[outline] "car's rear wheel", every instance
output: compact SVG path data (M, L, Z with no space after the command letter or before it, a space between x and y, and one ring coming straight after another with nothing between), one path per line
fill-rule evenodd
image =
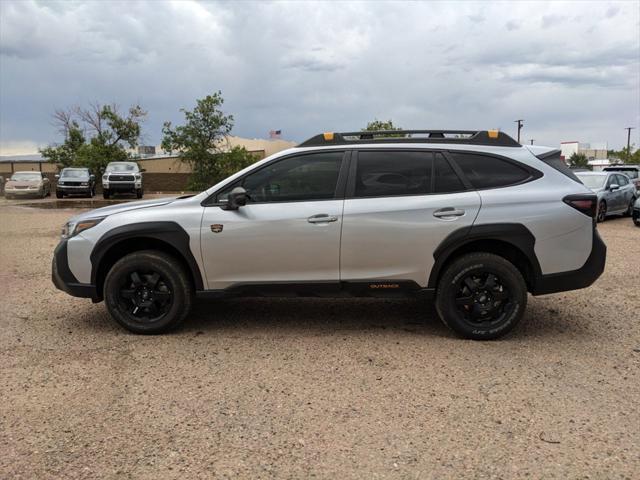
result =
M499 338L512 330L522 318L527 304L527 291L526 284L519 270L507 260L494 254L480 252L465 255L453 261L445 270L438 284L436 300L436 309L443 322L462 337L477 340L487 340Z
M624 216L629 217L632 215L634 206L636 199L632 197L629 204L627 209L624 213Z
M158 251L147 250L130 254L117 261L107 275L104 285L104 297L107 308L112 317L122 326L132 332L142 334L158 334L174 329L181 323L190 311L192 299L192 286L185 269L175 258Z
M606 202L603 200L599 203L598 207L597 222L602 222L606 219L607 211L607 206Z

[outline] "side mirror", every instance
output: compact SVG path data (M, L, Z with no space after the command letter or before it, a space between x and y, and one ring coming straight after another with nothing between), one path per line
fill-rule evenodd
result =
M55 178L58 179L60 178L60 175L59 174L55 174Z
M227 204L221 207L225 210L237 210L241 206L246 205L247 197L246 190L242 187L235 187L229 194Z
M620 187L619 185L614 183L609 186L609 190L612 191L618 190Z
M142 168L144 169L140 169L140 173L142 173L146 172L146 169Z

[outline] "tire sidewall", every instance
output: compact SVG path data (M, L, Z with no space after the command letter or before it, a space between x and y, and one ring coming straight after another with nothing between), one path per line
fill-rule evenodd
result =
M104 295L105 303L110 314L121 326L134 333L151 334L163 333L174 328L184 320L190 309L192 292L190 283L181 265L171 258L161 253L147 252L141 252L128 255L119 260L111 269L107 275L104 286ZM160 319L151 323L136 321L120 304L119 291L125 276L135 269L156 271L161 275L173 295L172 305L167 313Z
M472 254L463 257L453 262L443 275L439 284L436 301L436 307L442 321L457 333L466 338L477 340L486 340L495 339L505 335L515 327L523 316L527 301L527 292L526 285L519 271L511 264L500 257L490 254ZM455 299L459 288L458 283L460 278L475 273L492 273L498 276L503 284L513 295L512 302L513 306L508 316L499 323L492 325L476 325L466 320L455 304Z

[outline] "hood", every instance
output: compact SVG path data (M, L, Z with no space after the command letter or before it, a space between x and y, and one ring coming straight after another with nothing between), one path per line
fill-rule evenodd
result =
M104 207L88 211L72 218L68 221L75 222L91 218L104 217L115 214L139 209L156 207L169 204L177 200L179 197L168 197L170 198L165 198L132 202L128 202L111 206Z

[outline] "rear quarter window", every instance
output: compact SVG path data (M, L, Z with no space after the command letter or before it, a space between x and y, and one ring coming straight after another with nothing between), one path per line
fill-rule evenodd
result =
M563 159L561 158L561 154L560 150L556 150L549 153L537 156L537 158L544 162L544 163L558 171L578 183L582 183L580 179L576 175L567 165Z
M451 156L475 189L485 189L503 187L519 184L529 180L533 176L530 171L511 162L494 157L481 154L472 153L450 152Z

